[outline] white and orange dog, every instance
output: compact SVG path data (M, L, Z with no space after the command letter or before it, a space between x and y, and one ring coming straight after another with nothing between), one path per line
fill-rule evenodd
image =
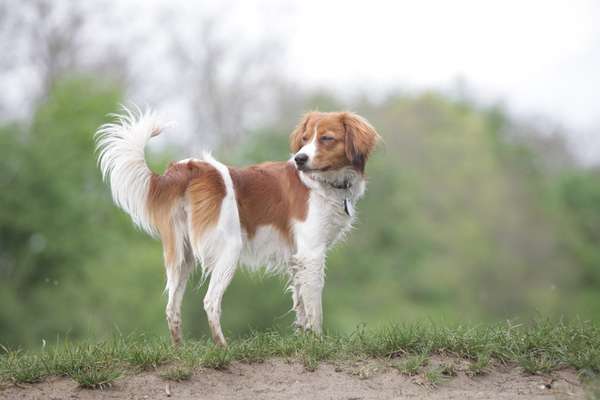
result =
M161 126L152 112L133 114L126 110L126 115L117 117L116 123L103 125L96 134L99 162L104 178L109 181L115 203L128 213L139 228L162 239L166 271L168 299L166 314L172 340L177 345L181 340L181 304L188 279L197 262L201 264L203 276L211 276L204 303L213 339L217 344L227 345L220 324L222 298L239 264L252 268L264 267L288 275L297 328L320 333L322 324L322 293L325 275L326 251L349 230L353 222L355 205L365 190L364 167L370 154L379 139L378 133L364 118L349 112L322 113L313 111L305 115L290 137L293 154L288 162L268 162L244 168L227 167L206 153L201 159L187 159L171 164L162 176L152 172L145 162L144 148L148 140L161 132Z

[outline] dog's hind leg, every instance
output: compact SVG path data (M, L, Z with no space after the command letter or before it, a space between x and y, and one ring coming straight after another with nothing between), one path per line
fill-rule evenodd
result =
M215 168L221 176L213 182L211 186L204 185L200 182L190 190L191 206L191 216L189 230L194 253L201 262L204 276L210 274L210 281L204 300L204 308L206 312L212 336L216 344L226 346L225 338L222 332L220 322L222 298L234 275L242 248L242 233L234 185L228 168L214 159L208 154L204 154L204 160Z
M195 265L195 259L189 245L185 224L185 215L183 209L181 208L175 210L170 218L159 225L159 229L163 243L166 275L167 281L165 290L168 296L168 300L166 308L166 317L172 341L174 345L180 345L182 338L181 327L182 323L181 316L181 306L188 279Z
M204 308L206 312L213 340L217 345L226 346L226 341L222 331L220 322L221 314L221 304L224 293L233 278L237 265L242 245L240 240L230 240L220 249L222 250L215 258L213 265L209 267L211 271L210 282L204 300Z
M166 316L172 341L174 345L179 345L182 339L182 335L181 331L182 327L181 310L182 302L186 287L190 274L194 268L195 262L194 258L190 256L185 258L183 262L175 266L167 266L166 269L167 282L166 289L168 293L168 302L166 308Z

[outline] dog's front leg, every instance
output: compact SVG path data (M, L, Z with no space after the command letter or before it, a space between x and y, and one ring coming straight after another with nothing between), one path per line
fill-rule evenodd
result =
M293 325L295 329L300 330L304 330L306 325L306 319L304 303L302 299L300 294L301 286L300 274L299 273L303 267L295 261L290 265L289 273L290 271L290 282L289 289L292 295L293 309L295 313L296 317Z
M320 254L317 256L313 255L307 256L299 256L296 258L298 262L298 270L296 274L296 279L298 283L298 293L304 307L304 329L320 334L322 329L322 293L324 286L324 278L325 256Z

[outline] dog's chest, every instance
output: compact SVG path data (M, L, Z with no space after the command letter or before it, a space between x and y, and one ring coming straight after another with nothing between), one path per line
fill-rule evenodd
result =
M354 203L345 204L346 197L338 195L323 196L312 192L309 201L309 210L305 221L297 222L294 226L294 230L296 246L299 252L309 252L313 249L326 249L332 245L344 236L350 228L354 219L353 210Z
M269 224L258 228L254 235L250 238L245 231L242 234L243 242L244 246L240 255L240 260L241 264L253 270L263 267L268 271L273 272L286 267L288 261L292 253L292 249L289 243L279 230Z

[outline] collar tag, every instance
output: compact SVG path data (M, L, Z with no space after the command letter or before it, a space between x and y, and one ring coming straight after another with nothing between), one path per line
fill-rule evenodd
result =
M351 202L348 198L344 198L343 207L344 205L344 210L347 215L351 217L354 215L354 208Z

